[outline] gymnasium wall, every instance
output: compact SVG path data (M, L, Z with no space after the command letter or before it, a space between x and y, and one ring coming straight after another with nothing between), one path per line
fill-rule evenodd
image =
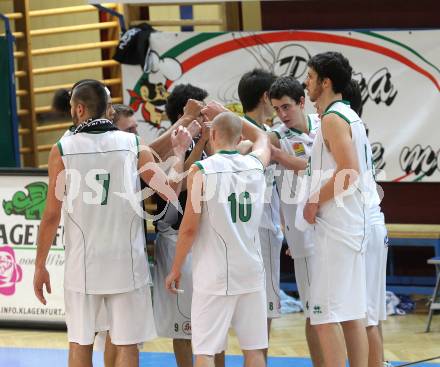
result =
M176 5L151 5L149 8L149 16L150 20L159 21L165 21L171 19L180 19L180 7ZM197 20L210 19L218 19L222 17L221 10L222 12L221 6L214 4L203 4L201 5L194 5L192 10L193 12L193 19ZM214 25L196 25L193 30L203 32L219 31L219 27ZM181 30L181 26L155 26L154 28L161 31L179 32Z
M312 29L377 28L440 28L440 0L388 0L384 1L376 0L305 0L303 1L261 1L262 24L263 30L277 30L306 28Z
M78 39L84 42L97 42L101 39L98 30L86 31L32 37L32 48L36 49L68 45L78 43ZM93 61L101 60L100 50L86 50L79 52L69 52L38 56L33 56L33 67L37 68ZM31 22L32 29L39 29L91 23L98 22L98 16L97 12L37 17L32 17ZM102 70L98 69L79 70L68 72L36 75L34 81L35 88L51 85L69 83L73 80L88 78L102 78ZM85 4L85 0L32 0L30 3L31 10L38 10L70 6L81 5ZM46 105L51 104L52 92L49 93L36 95L36 105ZM6 13L13 12L12 1L0 1L0 13ZM10 23L13 27L14 22Z
M98 48L93 50L84 50L80 52L69 52L33 57L33 67L36 68L96 61L101 59L101 52ZM100 42L100 36L99 30L77 32L49 35L38 37L33 37L32 42L33 49L62 46L78 43L80 39L84 42ZM32 29L36 29L58 27L94 23L99 21L97 12L88 12L90 13L71 14L31 18L31 25ZM78 70L67 72L36 75L34 81L34 87L40 87L50 85L69 83L75 80L86 78L91 78L102 79L102 72L101 68L84 70ZM31 10L47 9L57 7L81 5L85 4L84 0L59 0L55 1L45 0L31 0ZM45 94L36 95L36 105L47 105L51 103L53 92Z

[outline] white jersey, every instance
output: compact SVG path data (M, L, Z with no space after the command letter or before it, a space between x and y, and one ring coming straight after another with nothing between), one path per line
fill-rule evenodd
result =
M65 168L71 172L67 177L66 190L66 197L63 204L64 216L65 272L64 283L65 289L87 294L107 294L127 292L144 286L150 282L150 277L144 249L145 245L144 224L141 216L140 181L137 171L138 159L138 138L133 134L117 131L81 133L64 137L57 143Z
M63 135L62 134L62 138L69 136L74 135L73 132L74 131L73 126L71 127L65 131Z
M309 232L299 231L295 226L297 206L299 198L297 196L297 186L298 176L291 170L286 169L278 163L277 168L281 174L276 176L276 182L280 198L280 204L284 219L285 228L284 233L293 258L303 258L312 255L313 251L313 246ZM280 147L285 153L299 158L308 159L311 153L313 142L320 124L319 114L308 114L307 121L309 133L307 134L295 129L286 127L284 124L276 129L280 137Z
M258 228L263 211L263 199L265 188L264 168L261 162L251 154L244 156L235 151L220 151L210 157L196 163L203 175L203 196L202 209L199 230L192 249L193 273L193 286L194 292L215 295L233 295L247 293L262 290L265 286L265 274L258 233Z
M368 161L366 161L369 172L372 174L366 177L371 179L370 183L371 185L370 195L368 203L369 208L368 212L369 216L370 225L385 225L385 220L384 215L381 211L380 204L380 198L376 188L375 177L375 170L371 146L370 144L367 144L365 148L365 153Z
M274 164L270 164L265 168L266 189L264 203L264 209L260 225L261 228L268 229L277 235L282 236L281 230L280 209L280 199L275 180L277 166ZM263 128L248 116L245 115L244 118L259 128L267 132L271 132L272 130L267 125L263 125ZM280 135L275 129L273 131L280 139Z
M339 195L320 206L316 220L318 225L322 226L331 237L357 251L364 251L368 235L369 221L367 198L371 189L372 174L369 170L367 162L372 161L368 153L369 144L363 123L357 114L343 101L335 101L328 107L323 115L334 113L346 121L350 125L353 145L358 160L360 179L344 193ZM308 170L311 175L311 193L316 192L333 176L336 166L333 156L326 146L322 134L323 130L319 129L313 145ZM342 176L336 184L342 185L344 181Z

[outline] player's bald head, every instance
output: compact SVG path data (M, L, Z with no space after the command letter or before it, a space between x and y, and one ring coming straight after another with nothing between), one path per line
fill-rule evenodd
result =
M212 124L212 129L214 129L219 139L225 142L238 143L240 139L242 131L242 121L238 116L231 112L222 112L213 119Z

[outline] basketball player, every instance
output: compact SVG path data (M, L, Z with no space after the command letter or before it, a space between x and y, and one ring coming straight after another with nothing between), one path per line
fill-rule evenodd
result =
M365 254L367 301L367 332L369 347L368 367L377 367L388 366L388 362L385 361L383 347L383 339L381 327L381 321L386 320L386 269L388 246L387 230L386 229L384 216L379 205L380 201L379 197L375 195L369 210L370 222L369 239ZM360 116L362 107L362 101L361 92L358 83L352 79L342 95L345 100L349 101L352 109ZM368 167L373 174L375 173L373 161L368 162ZM371 151L371 145L366 148Z
M157 214L161 216L155 223L157 235L155 242L155 257L153 297L154 301L153 306L158 336L173 339L173 348L177 365L181 367L193 367L193 357L191 345L191 310L192 288L191 255L189 254L181 270L181 283L186 292L182 294L170 294L163 286L165 279L171 268L175 253L178 232L182 219L182 214L177 212L175 208L158 196L157 201ZM169 96L165 107L168 118L173 125L184 115L184 107L190 99L201 102L209 95L206 91L190 84L180 84L175 87ZM187 152L184 166L185 173L193 163L207 157L205 150L209 137L209 130L203 122L200 113L197 120L203 125L201 137L193 141ZM185 208L187 194L185 183L179 196L180 207ZM224 366L224 355L216 357L216 366Z
M113 117L113 123L117 126L119 130L131 133L138 134L137 129L138 125L136 120L134 116L134 112L132 108L126 105L122 104L113 104L112 106L115 113Z
M52 101L52 109L54 113L61 117L70 118L71 114L70 109L71 109L70 102L71 95L75 87L84 82L89 81L95 81L92 79L82 79L73 84L72 88L70 90L63 88L57 90L54 94ZM108 96L107 108L106 112L106 116L111 122L113 119L115 114L115 110L113 108L111 96L110 91L104 84L102 84L106 91ZM64 134L63 137L71 134L75 128L73 124Z
M108 97L108 101L106 113L106 117L113 122L113 123L119 130L132 133L137 134L137 123L134 117L134 111L128 106L121 104L111 104L111 97L109 89L105 87ZM104 361L106 367L114 367L116 362L117 349L111 342L109 334L104 330L108 329L108 322L105 313L105 306L103 302L102 314L98 317L97 328L96 330L98 334L95 339L95 348L104 350ZM67 115L71 116L70 109L70 98L75 87L86 81L92 81L92 79L84 79L75 83L70 91L66 89L61 89L57 90L53 97L52 106L55 112L63 116ZM75 127L74 123L63 135L62 137L72 135Z
M265 173L267 186L263 216L259 231L262 251L266 272L266 286L268 311L268 329L270 333L271 320L280 316L279 280L280 272L280 254L283 236L280 225L280 216L279 195L275 186L275 175L276 165L272 164L266 168ZM241 78L238 89L240 99L245 113L244 120L250 122L261 130L266 132L272 148L280 148L280 135L277 130L272 131L265 123L272 115L273 110L268 97L268 92L276 77L265 70L256 69L247 73ZM201 110L208 119L212 119L218 114L228 110L217 102L213 101ZM284 163L288 162L288 168L298 171L305 167L304 159L290 156Z
M345 367L345 344L351 367L368 366L368 342L364 322L366 310L366 290L364 268L364 254L369 228L366 204L363 200L363 194L369 190L363 184L363 176L368 170L366 162L372 158L367 156L365 147L369 145L361 119L349 106L342 101L342 93L351 79L352 68L344 56L336 52L328 52L315 55L309 60L306 87L310 100L326 107L322 115L321 126L314 141L309 164L312 177L311 196L304 208L304 217L309 223L314 225L313 240L315 251L312 261L312 270L313 278L310 289L311 324L315 327L318 334L325 365L329 367ZM342 325L343 337L340 331L339 325Z
M111 343L109 333L105 331L109 327L107 318L105 314L105 306L98 318L98 324L97 328L98 334L95 338L94 346L95 350L104 350L104 361L105 367L115 367L117 351L116 346ZM119 130L132 133L137 134L137 123L134 117L134 111L128 106L121 104L114 104L113 108L115 112L113 119L113 123ZM155 318L158 336L164 336L161 332L163 329L163 323L165 318L161 308L156 307L160 302L160 296L154 292L159 288L153 286L153 297L155 301L153 304L153 311ZM189 357L180 355L184 352L180 352L178 360L191 360L192 364L192 355L191 346L189 342ZM183 110L188 100L182 102L181 109L178 119L183 117ZM167 209L174 210L177 215L182 216L177 211L174 206L170 205ZM162 209L166 206L167 202L158 197L162 204ZM158 273L153 278L154 285L157 283ZM187 128L193 137L192 125ZM164 275L160 284L160 289L163 289ZM184 348L180 348L177 342L179 351L175 352L177 354ZM197 97L196 92L189 96ZM179 201L181 201L181 194L179 194ZM162 304L165 308L170 306ZM166 271L168 271L171 265L170 264ZM139 348L143 345L139 343ZM157 271L158 267L153 268ZM165 290L161 293L167 293ZM159 318L160 322L156 322ZM198 133L193 134L198 136ZM156 257L161 257L156 254Z
M267 189L263 214L259 228L260 241L266 273L267 308L268 324L268 330L270 334L271 319L280 317L280 254L283 238L280 222L280 212L279 195L276 189L275 182L275 171L276 165L272 164L267 167L265 171ZM253 124L261 130L269 134L271 142L279 147L279 136L276 132L272 132L266 124L267 120L271 119L273 115L273 110L268 97L268 92L272 83L277 79L275 75L267 71L260 69L255 69L241 76L238 87L238 94L245 114L244 118Z
M265 179L263 171L269 162L270 154L267 135L230 112L223 112L213 119L210 135L210 141L215 154L204 160L193 165L188 179L188 197L184 217L180 228L173 267L166 280L166 288L177 293L180 286L181 269L187 255L193 245L193 264L192 339L193 351L196 356L196 367L214 366L214 354L224 350L230 325L235 329L245 358L245 367L261 367L266 365L262 349L268 345L264 266L258 239L258 228L263 210L263 200L265 188ZM245 137L254 142L252 152L244 156L238 152L237 146L241 139L242 131Z
M319 340L315 330L310 324L310 283L312 276L310 267L313 248L310 231L300 231L295 226L298 196L296 192L298 179L298 168L305 170L320 120L317 114L304 115L305 97L304 87L294 78L290 76L278 78L272 85L269 91L270 102L283 124L275 130L281 135L280 144L281 149L272 146L271 160L278 162L277 169L281 170L281 174L276 177L277 188L280 195L281 210L284 220L284 233L291 255L294 260L295 277L301 302L302 302L306 319L305 333L312 361L315 367L323 366L322 354L320 350ZM298 160L292 161L292 157L302 158L302 165L298 166Z
M131 133L137 134L137 122L134 116L134 112L129 106L122 104L113 104L112 108L114 112L113 119L113 123L119 130ZM106 330L102 333L99 333L95 338L95 350L100 350L105 342L104 355L104 361L105 367L114 367L116 363L117 350L116 346L111 343L110 335ZM108 322L105 313L105 305L103 302L102 310L103 314L98 317L100 321L98 323L97 331L108 329Z
M76 127L72 135L64 137L52 148L49 158L49 188L46 207L40 227L34 277L34 291L41 303L46 304L43 287L50 293L50 277L45 264L61 215L61 208L64 200L65 236L65 275L64 279L66 318L68 329L70 367L92 367L92 351L98 309L104 301L110 322L110 333L113 344L117 345L116 366L139 366L137 343L153 338L155 334L152 312L151 298L148 287L150 280L147 263L144 252L145 239L143 231L143 220L138 211L140 204L138 167L142 179L164 196L175 202L180 186L176 179L169 180L156 164L150 152L145 149L139 149L140 143L136 135L119 131L109 120L104 118L108 103L108 94L100 82L91 80L75 86L71 99L71 114ZM174 171L182 172L184 153L192 139L184 128L179 128L172 136L171 141L177 157Z

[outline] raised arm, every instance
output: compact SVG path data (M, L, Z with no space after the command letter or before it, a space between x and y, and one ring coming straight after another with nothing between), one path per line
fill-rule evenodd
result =
M270 142L268 134L255 126L251 123L246 120L243 120L242 130L242 134L244 138L253 142L252 150L251 153L259 159L262 163L264 167L268 166L270 162L271 151L270 146Z
M140 175L144 182L146 183L162 197L165 200L176 202L181 189L183 168L184 163L185 153L189 146L192 140L190 135L186 128L180 127L174 130L171 136L171 145L173 149L174 156L169 159L174 159L172 168L168 177L155 161L150 149L141 142L140 147L138 163L138 168L140 171Z
M184 168L185 172L190 169L193 163L201 159L201 157L204 151L209 140L209 129L208 125L204 122L202 122L201 129L201 133L200 137L194 147L189 156L185 161ZM192 136L194 137L193 133Z
M171 137L174 131L180 127L180 126L187 127L191 124L192 121L200 117L203 104L202 102L191 99L189 99L184 109L184 113L182 117L166 131L152 142L150 143L150 147L161 159L165 159L169 155L171 144Z
M262 148L267 151L268 156L270 161L270 150L269 143L271 143L278 147L280 146L279 140L277 135L273 132L266 132L258 128L252 124L244 118L242 118L243 124L243 138L251 141L255 144L252 149L254 155L260 156L262 153ZM205 117L207 119L211 121L220 113L228 111L231 112L221 104L215 101L211 101L202 109L202 113ZM255 146L256 140L252 140L257 138L260 140L257 146ZM266 153L263 158L266 159ZM262 138L264 134L266 138ZM268 162L265 166L270 163Z
M272 144L271 151L271 159L277 162L287 169L289 170L293 170L297 175L299 171L305 170L307 166L307 160L305 159L296 157L289 154L280 149L275 147Z

